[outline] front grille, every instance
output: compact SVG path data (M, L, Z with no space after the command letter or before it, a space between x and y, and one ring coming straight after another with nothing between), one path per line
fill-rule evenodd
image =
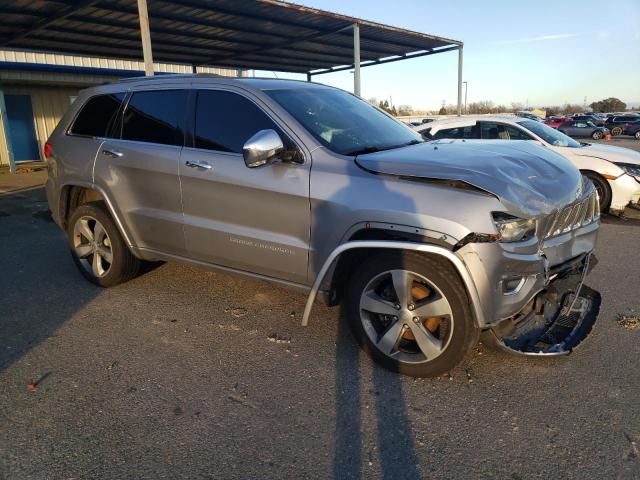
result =
M573 204L567 206L552 215L547 224L546 232L544 238L551 238L571 231L587 225L598 220L600 215L599 208L599 199L596 191L594 189L589 196Z

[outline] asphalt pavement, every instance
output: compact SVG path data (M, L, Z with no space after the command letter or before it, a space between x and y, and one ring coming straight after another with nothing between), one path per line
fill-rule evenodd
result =
M601 315L590 338L570 357L551 359L522 358L478 346L469 363L438 379L411 379L378 368L358 349L336 310L316 303L309 328L299 326L305 296L266 283L175 264L160 264L127 284L105 290L90 285L77 272L69 256L64 234L49 220L42 188L0 195L0 479L159 478L368 478L401 479L434 478L565 479L640 479L640 322L640 219L604 218L598 248L599 263L586 283L602 293Z

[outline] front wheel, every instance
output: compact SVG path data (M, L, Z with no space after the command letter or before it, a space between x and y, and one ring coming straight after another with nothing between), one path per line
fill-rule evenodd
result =
M68 223L68 235L72 258L80 271L90 282L103 287L110 287L129 280L135 277L139 271L141 263L130 251L126 245L109 213L100 201L79 206L73 213Z
M598 140L603 138L603 134L601 131L597 130L593 132L592 137L594 140Z
M635 139L640 140L640 130L638 131L634 134Z
M611 134L614 136L618 136L622 134L623 132L623 131L622 127L616 126L611 129Z
M478 341L479 332L470 309L466 292L457 274L447 262L411 252L398 251L377 254L369 257L352 274L346 294L345 311L352 330L358 342L376 362L390 370L417 377L433 377L449 371L464 359Z

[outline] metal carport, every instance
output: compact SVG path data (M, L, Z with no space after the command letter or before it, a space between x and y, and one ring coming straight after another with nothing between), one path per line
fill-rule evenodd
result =
M309 80L313 75L354 69L354 92L360 95L360 68L457 50L458 54L458 115L461 109L463 42L407 30L277 0L148 0L119 0L16 0L0 3L0 48L15 49L128 59L144 58L146 75L153 75L153 60L191 64L194 70L198 66L215 66L306 73Z

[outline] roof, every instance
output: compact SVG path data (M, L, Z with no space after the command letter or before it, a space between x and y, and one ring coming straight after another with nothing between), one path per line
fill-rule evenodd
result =
M478 121L489 121L507 123L517 123L528 120L527 118L520 117L513 115L462 115L464 116L459 116L437 119L432 122L421 124L413 128L417 131L422 131L428 128L445 125L453 125L451 126L460 125L471 125Z
M161 62L294 72L311 72L318 73L348 68L353 62L353 40L352 25L358 22L360 29L361 65L375 64L432 54L459 48L463 42L380 24L277 0L150 0L148 6L154 60ZM20 49L124 59L141 59L142 55L137 4L135 0L15 0L10 2L0 2L0 48Z

